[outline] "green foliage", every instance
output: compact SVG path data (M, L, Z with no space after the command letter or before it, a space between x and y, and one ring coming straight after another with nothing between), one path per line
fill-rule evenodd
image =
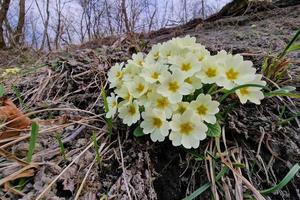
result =
M32 157L34 152L35 147L38 134L39 128L38 124L36 122L32 122L31 129L31 135L29 145L29 150L27 156L27 162L31 163L30 162L32 161Z
M105 91L105 89L101 81L101 94L103 101L105 113L106 111L106 114L109 110L108 102L107 101L107 97ZM106 118L107 126L108 124L108 130L111 137L112 134L112 129L113 127L112 122L112 118Z
M133 132L133 135L136 137L140 137L145 135L142 128L139 126L138 127L137 126Z
M199 196L200 195L208 189L211 185L211 183L209 182L205 184L196 190L190 195L189 196L184 198L183 200L192 200ZM221 177L223 177L228 171L229 170L228 167L223 167L219 173L217 175L215 179L217 181L221 179Z
M286 124L291 121L294 120L298 117L300 117L300 112L296 113L298 114L293 115L293 116L286 119L282 119L280 122L280 124Z
M207 136L212 137L220 137L221 135L221 127L219 123L217 122L214 124L206 123L207 127L208 127Z
M287 70L289 69L290 65L290 61L286 58L287 54L292 52L299 51L300 49L300 44L296 43L300 38L300 29L299 29L292 39L281 53L274 57L266 57L264 60L262 67L262 72L266 77L279 84L280 83L286 78L287 74Z
M3 85L1 83L0 86L0 97L3 97L5 94L5 89Z
M13 84L12 89L16 96L18 100L20 105L24 108L26 108L25 105L25 104L22 97L21 93L18 88L14 85Z
M56 138L59 144L61 154L63 155L64 160L68 160L67 159L65 151L65 148L63 142L61 138L61 136L62 135L58 134L57 133Z
M299 172L300 168L299 164L298 163L294 165L290 170L286 176L276 185L268 189L266 189L259 192L264 195L265 195L273 193L281 189L285 186L295 177L298 172Z
M95 150L96 156L96 160L99 165L101 162L101 160L99 152L99 146L97 142L97 138L95 132L93 132L92 138L93 146Z

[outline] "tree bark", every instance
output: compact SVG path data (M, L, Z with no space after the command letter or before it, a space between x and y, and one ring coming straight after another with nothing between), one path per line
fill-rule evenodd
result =
M23 30L25 22L25 0L19 0L19 17L18 22L14 35L14 41L16 45L17 45L21 44L21 40L23 37Z
M58 49L60 48L59 42L61 31L61 0L59 0L56 5L56 12L57 10L58 19L56 29L56 33L54 41L55 43L55 48Z
M10 0L3 0L3 2L1 6L0 13L0 49L2 49L6 48L6 44L4 39L3 26L3 22L5 21L8 9L9 9Z
M43 34L41 45L39 49L40 50L44 49L46 38L48 42L49 39L48 32L49 16L50 18L49 7L49 0L46 1L46 17L45 21L42 13L42 12L38 3L38 0L35 0L36 5L38 9L40 15L44 25L44 29ZM51 49L51 48L48 43L48 47L50 51Z
M128 33L132 32L131 31L128 17L126 7L126 0L121 0L121 9L124 19L123 17L124 21L127 34Z

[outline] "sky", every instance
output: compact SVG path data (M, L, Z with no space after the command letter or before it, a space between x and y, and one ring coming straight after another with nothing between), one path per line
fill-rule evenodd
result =
M78 31L80 28L80 21L82 14L83 10L80 4L80 0L50 0L50 13L51 13L49 25L50 25L49 32L51 36L55 36L55 26L57 22L57 16L56 7L58 2L61 1L62 8L62 14L66 22L66 26L70 26L70 29L73 29L72 37L75 44L80 42L80 37ZM148 0L150 5L157 3L157 10L156 29L167 26L173 26L178 24L182 22L183 17L182 10L183 0ZM42 35L44 27L38 9L36 5L36 1L37 1L45 18L45 4L46 0L26 0L26 25L27 29L25 30L26 34L26 42L32 40L33 34L33 29L37 40L41 40ZM187 21L193 18L198 17L201 9L201 0L186 0L187 4L187 14L186 19ZM207 7L209 7L206 11L208 15L221 9L224 5L231 0L204 0ZM13 27L16 25L18 17L18 0L12 0L8 14L8 19ZM147 14L145 10L139 20L140 25L144 23L143 16ZM115 4L118 0L108 0L111 4ZM162 16L166 16L167 20L163 21L159 21L164 17ZM128 6L133 0L127 0ZM104 0L92 0L99 2ZM137 32L142 31L137 28ZM135 0L136 2L139 2L139 0Z

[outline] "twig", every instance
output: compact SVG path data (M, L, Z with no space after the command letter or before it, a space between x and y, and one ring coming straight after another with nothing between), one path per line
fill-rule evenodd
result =
M128 196L129 199L132 200L132 199L129 188L126 175L126 170L124 164L124 160L122 150L120 138L119 133L118 136L118 140L120 153L121 159L121 164L123 172L122 174L123 176L125 186Z
M83 188L87 178L96 160L97 159L94 159L87 171L83 180L78 190L74 199L74 200L78 200L78 199Z
M72 161L56 178L40 193L36 199L37 200L41 199L45 194L59 178L74 164L76 160L77 160L90 148L93 144L92 142L73 160ZM106 132L103 133L97 137L97 139L101 138Z
M79 128L75 131L69 136L67 138L63 139L63 143L67 143L75 139L75 138L87 127L83 125L84 126L80 126L80 128Z

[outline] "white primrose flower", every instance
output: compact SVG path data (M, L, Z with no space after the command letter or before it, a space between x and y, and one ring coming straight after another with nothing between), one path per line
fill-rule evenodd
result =
M156 94L151 97L151 103L149 107L150 108L154 108L160 111L164 112L168 120L172 115L172 113L174 108L174 104L171 103L167 97L162 96L158 94Z
M162 44L160 43L157 44L152 46L151 50L150 51L146 57L145 58L145 63L153 63L160 62L162 59L161 54L160 50L161 52Z
M224 79L223 75L224 73L224 71L221 64L222 60L220 59L221 55L222 54L218 54L214 56L208 56L204 58L202 62L202 66L201 71L196 74L196 78L197 77L204 83L210 84L213 83L218 83L220 80L221 82L223 81L219 79Z
M130 64L133 64L139 67L143 67L145 62L144 59L144 54L140 52L136 54L133 54L132 56L132 60L128 60L129 65Z
M238 54L236 55L231 55L229 54L224 61L222 65L222 66L224 70L223 76L224 78L220 81L217 83L222 86L226 89L231 89L237 85L242 85L246 83L247 82L254 80L256 69L252 67L253 63L250 61L244 61L242 56Z
M130 103L126 102L127 101L123 101L119 103L119 107L118 112L119 112L119 116L123 121L123 123L128 125L129 126L130 126L135 123L140 119L140 116L139 107L136 101L134 101Z
M141 105L145 107L147 107L152 103L153 97L157 94L156 89L157 89L157 85L153 84L151 84L148 89L147 92L137 99L139 105Z
M178 47L175 44L168 42L166 43L161 46L160 53L160 58L163 60L167 63L170 61L168 60L174 56L179 55L179 51L180 52Z
M169 68L174 72L175 70L179 70L182 73L185 78L192 76L197 72L201 70L201 63L197 61L197 60L193 54L189 53L190 54L179 56L175 56L170 58L170 63L173 65Z
M131 93L129 91L127 86L123 84L120 88L115 89L115 93L125 101L122 102L127 102L127 104L132 102L133 97Z
M156 142L157 141L164 141L165 137L169 135L169 124L167 120L166 119L165 113L156 109L147 109L142 113L142 117L144 120L140 125L141 129L142 127L145 134L149 134L150 132L150 137L152 141Z
M186 148L190 149L191 148L195 148L199 147L200 141L200 140L204 140L206 137L206 133L208 129L206 125L202 122L199 119L196 115L192 110L187 110L181 115L177 114L173 116L171 123L170 121L171 132L169 136L170 141L171 140L173 145L176 146L182 145Z
M241 103L244 104L249 100L249 101L255 103L255 104L259 104L262 102L260 102L264 97L264 95L260 88L256 87L244 87L242 88L237 90L236 93L239 98ZM247 84L255 84L265 86L266 84L266 82L261 80L262 79L262 75L256 75L254 80L250 82L246 83Z
M128 88L129 92L134 98L138 98L140 97L147 92L148 88L149 87L147 82L146 82L140 77L135 77L131 82L127 82L125 83Z
M202 80L198 78L194 75L194 76L186 78L184 81L186 83L187 83L192 86L193 89L191 91L192 94L196 89L198 89L202 88Z
M116 64L112 67L111 68L108 72L108 80L110 83L110 88L113 88L118 86L121 85L123 76L123 72L122 69L124 65L124 63L120 63L119 65L118 63Z
M170 42L176 45L180 48L188 48L192 47L196 45L196 39L195 37L191 37L188 35L186 36L181 38L177 37L179 38L173 38Z
M161 85L158 87L157 92L163 96L168 98L170 102L174 104L175 103L180 102L182 99L183 95L187 95L190 94L193 89L193 87L189 84L185 82L184 81L185 77L180 72L176 71L172 74L169 72L163 73L160 79Z
M106 118L110 118L114 116L117 110L118 102L118 97L114 95L116 94L112 93L111 92L111 96L107 97L108 108L109 108L108 112L106 114Z
M177 103L174 109L173 114L173 115L178 114L182 115L188 108L189 110L189 107L190 103L186 102L181 102Z
M142 77L148 82L150 83L154 83L158 81L162 73L167 72L168 68L168 66L158 62L156 63L147 64L146 62L145 66L142 71L140 75Z
M137 65L132 63L128 63L122 71L123 71L123 78L122 80L126 82L131 82L135 77L139 76L140 73L142 68L138 67Z
M205 58L210 55L210 52L202 45L198 43L197 42L194 46L193 45L191 49L192 51L192 52L198 61L200 62Z
M258 75L251 61L246 61L240 54L234 55L230 54L223 50L217 53L217 55L211 56L209 51L202 45L196 42L196 37L186 36L182 38L174 38L166 42L154 45L148 54L141 53L133 54L132 59L128 60L126 65L123 63L114 65L108 72L108 78L110 86L114 90L107 99L109 110L105 117L109 118L114 117L116 113L123 122L129 126L140 121L140 126L143 130L145 134L150 134L151 141L163 141L168 136L174 146L182 145L186 148L197 148L202 140L206 138L208 128L208 124L215 124L217 121L216 116L219 111L219 102L212 100L211 95L202 93L199 89L208 84L212 84L219 87L220 90L226 89L229 90L237 86L248 84L266 85L266 82L262 80L262 75ZM259 105L264 97L261 88L255 87L244 87L235 91L241 103L252 102ZM195 100L186 102L191 95L196 95L194 91L199 91ZM140 115L140 109L144 110Z
M209 123L214 124L216 123L216 119L215 114L219 112L219 107L218 109L219 103L220 102L214 101L213 101L210 95L199 94L199 95L196 100L191 102L190 105L191 107L200 118L201 119Z
M16 67L14 68L9 68L5 69L1 76L3 77L11 75L15 75L19 73L21 70L21 69Z

